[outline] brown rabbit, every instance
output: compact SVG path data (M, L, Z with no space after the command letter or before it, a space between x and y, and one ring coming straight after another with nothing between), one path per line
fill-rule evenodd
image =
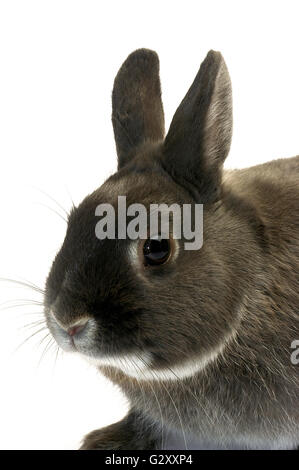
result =
M223 171L223 163L229 151L232 131L231 83L225 63L219 52L209 52L188 92L176 112L165 139L157 54L142 48L131 54L123 64L115 80L113 92L113 122L118 158L118 171L71 212L63 245L56 257L46 283L45 312L48 326L59 346L66 350L77 352L93 362L104 374L121 387L131 405L128 415L121 421L87 435L81 449L153 449L176 448L292 449L299 445L299 365L293 348L299 338L299 157L275 161L243 170ZM134 240L120 238L99 240L95 235L95 208L102 203L110 203L118 210L118 195L126 195L128 204L141 203L147 208L153 203L203 204L203 244L200 250L184 250L184 241L160 236Z

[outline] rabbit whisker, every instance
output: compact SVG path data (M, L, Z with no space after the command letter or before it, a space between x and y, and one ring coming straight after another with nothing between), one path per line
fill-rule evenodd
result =
M16 285L21 287L25 287L35 291L39 293L44 295L45 293L45 291L39 287L34 284L29 282L25 280L17 280L9 278L0 278L0 281L5 282L12 283Z
M24 345L31 339L39 333L44 330L48 329L48 327L47 326L43 326L43 327L39 329L33 333L28 337L15 349L14 353L17 353L22 346Z
M34 189L35 189L46 196L49 199L54 202L57 206L58 207L63 210L63 211L67 217L69 217L69 213L55 198L50 195L45 191L39 188L35 187ZM49 209L51 209L50 207ZM73 201L72 202L73 204Z
M65 222L67 223L67 219L63 216L57 211L51 207L43 203L39 202L35 203L46 208L57 215L59 217Z
M48 335L40 342L42 343L49 335L50 337L48 341L45 346L45 347L42 353L39 361L37 367L39 367L42 361L47 353L55 343L55 342L52 336L51 337L49 332Z

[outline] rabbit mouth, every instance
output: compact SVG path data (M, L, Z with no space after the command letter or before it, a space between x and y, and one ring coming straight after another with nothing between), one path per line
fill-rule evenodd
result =
M83 354L94 348L94 341L95 333L97 328L92 319L84 317L69 325L63 325L52 312L48 312L47 319L48 328L59 347L66 352L77 352Z
M59 347L66 352L79 353L82 357L96 365L109 365L122 370L132 376L138 372L148 367L151 360L150 354L143 354L139 356L131 352L128 352L128 348L122 347L116 340L115 344L108 344L104 335L101 339L99 336L99 328L96 321L93 318L83 317L70 325L64 325L52 312L48 311L46 317L49 330ZM131 351L138 348L132 347Z

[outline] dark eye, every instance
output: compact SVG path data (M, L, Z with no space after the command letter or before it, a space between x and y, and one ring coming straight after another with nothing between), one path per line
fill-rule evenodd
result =
M171 252L171 247L170 240L161 237L158 235L153 237L146 240L143 246L143 253L146 265L159 265L165 263L169 259Z

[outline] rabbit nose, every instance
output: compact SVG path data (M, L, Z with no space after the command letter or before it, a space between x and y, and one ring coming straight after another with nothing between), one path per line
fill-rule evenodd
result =
M87 319L83 321L74 325L68 328L67 333L68 331L69 336L73 337L74 336L81 332L85 328L88 321Z
M50 313L52 318L57 325L62 329L67 332L70 337L73 337L78 334L85 329L86 326L88 322L88 318L86 317L80 318L80 319L76 321L71 323L67 321L62 322L61 320L53 310L51 310Z

